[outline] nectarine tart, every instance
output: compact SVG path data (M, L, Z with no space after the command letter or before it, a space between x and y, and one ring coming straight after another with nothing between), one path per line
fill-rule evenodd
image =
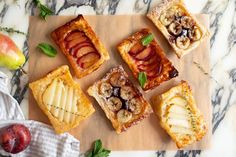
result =
M183 0L163 0L163 2L161 3L156 7L151 10L147 15L147 16L156 26L163 34L170 44L179 58L186 54L197 47L204 38L204 37L209 36L209 31L197 21L195 17L188 11L183 2Z
M92 85L88 90L89 95L93 96L104 111L107 117L111 122L117 133L120 133L127 130L128 128L137 123L146 117L151 113L152 113L152 109L150 105L144 98L138 89L134 87L129 79L127 74L122 67L123 66L119 66L112 69L100 80Z
M34 97L42 111L47 115L56 132L59 133L63 133L77 126L81 121L89 116L95 111L92 105L88 99L82 91L78 83L73 80L71 75L69 71L69 66L61 66L61 67L50 73L45 77L29 84L29 86L31 89Z
M202 114L197 107L190 87L184 80L180 84L172 88L168 91L160 95L153 98L153 104L155 112L160 118L160 123L162 127L163 127L176 143L178 148L182 148L196 141L201 140L207 131L207 126Z
M141 86L144 90L148 90L153 88L159 85L163 82L175 77L178 76L178 72L174 67L171 62L167 59L163 51L157 43L154 38L150 30L148 29L143 29L138 32L137 32L133 35L122 41L117 47L120 54L124 60L128 65L132 71L136 79L137 78L138 79Z
M86 75L87 75L95 70L107 60L109 59L109 55L107 51L101 42L87 22L82 15L78 15L78 17L74 19L62 26L58 28L51 33L51 35L53 39L67 58L72 66L75 72L77 78L80 78Z

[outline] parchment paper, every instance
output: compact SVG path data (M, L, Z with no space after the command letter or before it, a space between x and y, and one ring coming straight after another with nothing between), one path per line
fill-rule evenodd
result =
M75 78L80 84L85 93L87 89L93 83L98 80L111 68L121 64L125 69L133 83L137 85L137 81L133 77L128 67L122 59L117 50L116 46L120 41L142 28L148 27L151 28L155 36L155 38L164 50L167 56L173 63L179 72L179 77L166 82L153 90L144 94L149 101L152 96L161 93L174 86L182 79L187 80L191 86L198 106L203 113L208 124L209 130L206 136L201 141L184 149L205 149L209 146L211 134L211 116L212 114L210 96L210 85L209 76L205 75L192 62L194 61L200 64L206 72L209 72L209 55L210 51L209 47L209 38L204 41L199 47L192 52L181 59L178 59L167 42L161 34L149 20L143 15L137 15L133 16L125 15L120 16L85 16L85 18L94 30L109 52L111 59L102 65L99 69L87 76L79 80ZM93 141L99 138L101 139L106 147L112 150L173 150L177 149L174 143L167 134L160 126L157 116L154 114L147 118L137 125L132 127L126 132L119 135L115 132L109 120L106 118L104 113L94 99L88 96L92 102L96 110L96 112L89 118L83 121L79 126L69 132L81 141L81 150L85 151L89 149ZM54 43L50 37L50 32L75 17L73 16L52 16L47 18L47 22L36 17L30 17L29 38L29 50L30 54L29 65L29 72L30 82L45 76L49 72L61 65L70 64ZM49 120L38 107L30 91L29 93L29 118L49 124ZM40 42L48 42L58 49L58 55L54 58L47 57L39 51L36 47ZM197 15L197 17L201 23L208 27L209 25L209 20L207 15ZM70 68L72 75L74 71Z

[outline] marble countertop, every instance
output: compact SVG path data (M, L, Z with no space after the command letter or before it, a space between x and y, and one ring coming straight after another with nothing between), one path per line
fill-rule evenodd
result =
M189 10L194 13L205 13L210 15L211 47L211 74L212 78L211 83L212 84L211 89L212 96L211 97L213 112L212 124L213 124L211 147L209 150L169 151L128 151L130 152L122 151L118 152L114 151L111 153L111 157L129 157L133 156L138 157L169 157L173 156L178 157L184 157L188 156L193 157L197 156L206 157L219 157L223 156L228 157L236 157L236 71L236 14L236 0L197 0L199 1L186 0L185 2ZM160 2L160 0L76 0L42 0L43 3L46 4L53 9L56 15L96 14L103 15L110 14L145 14L154 6ZM28 33L29 15L34 15L38 13L32 1L20 0L0 0L0 27L11 27L26 33ZM12 94L20 104L25 114L28 115L27 104L28 91L27 87L28 77L19 71L9 71L1 67L0 70L6 73L10 77L9 86ZM9 34L23 52L28 60L28 51L27 38L25 35L13 34ZM28 67L28 63L27 61L23 68L27 71Z

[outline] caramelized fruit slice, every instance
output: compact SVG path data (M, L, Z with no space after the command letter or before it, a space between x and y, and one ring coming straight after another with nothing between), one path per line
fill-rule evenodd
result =
M129 54L133 56L138 54L139 52L143 51L145 47L139 42L135 43L137 44L134 44L132 48L130 49Z
M71 33L66 37L66 41L69 41L78 39L83 36L86 35L82 32L76 31Z
M144 61L148 60L152 57L153 53L152 48L150 47L148 47L142 51L135 56L135 59L140 60L144 60Z
M89 53L79 58L78 58L77 62L81 68L85 68L84 69L89 67L93 65L94 63L98 61L100 57L98 53L91 52L93 53Z

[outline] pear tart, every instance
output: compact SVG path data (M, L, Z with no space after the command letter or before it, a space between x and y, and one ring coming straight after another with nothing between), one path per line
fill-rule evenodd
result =
M147 14L147 16L156 26L163 34L173 48L179 58L197 47L204 38L205 37L209 35L209 31L197 21L195 17L189 12L183 2L183 0L163 0L163 2L153 9Z
M167 132L172 138L175 141L178 148L182 148L190 144L203 138L207 131L206 123L202 115L197 107L190 88L187 83L187 82L183 81L177 86L172 88L168 91L154 98L154 107L156 114L160 117L160 121L161 125Z
M81 120L85 119L89 116L95 111L92 105L84 94L80 88L79 84L73 81L68 66L63 66L50 73L45 77L41 79L29 84L29 87L32 89L33 95L39 106L42 110L48 117L55 130L58 134L66 132L75 127L79 124Z
M152 113L152 109L150 105L144 98L137 88L134 87L128 78L128 76L122 67L119 66L112 69L108 72L104 78L97 82L88 89L88 93L96 99L98 103L104 111L107 117L111 122L117 133L120 133L127 130L128 128L137 123L146 117L151 113Z
M128 65L132 71L135 78L139 80L139 77L140 73L144 73L146 75L147 79L147 80L142 87L145 91L153 88L161 84L161 83L170 79L178 76L178 72L167 58L162 50L153 37L153 36L150 30L145 28L137 32L121 42L117 47L120 54L124 60ZM149 41L148 45L144 41Z
M107 51L101 42L87 22L83 17L84 16L80 15L78 17L74 19L62 26L58 28L51 33L51 35L53 39L60 48L67 58L72 66L75 72L77 78L80 78L86 75L87 75L97 69L104 62L109 59L109 55Z

